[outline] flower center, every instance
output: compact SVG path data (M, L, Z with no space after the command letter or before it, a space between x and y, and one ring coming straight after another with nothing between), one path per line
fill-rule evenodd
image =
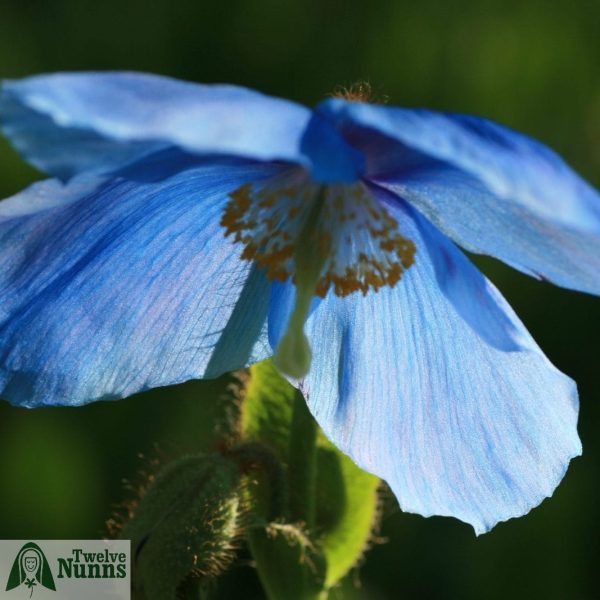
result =
M399 233L398 223L370 193L363 183L324 185L314 183L301 169L292 169L284 174L259 184L246 184L232 193L221 220L226 235L245 246L241 258L255 261L264 268L269 279L283 282L291 279L296 284L296 304L286 331L277 349L276 360L285 373L298 378L305 375L310 364L310 349L302 331L314 295L325 297L331 288L336 295L343 297L356 292L366 295L370 291L376 292L384 286L394 287L414 261L415 245Z
M287 175L258 186L247 184L233 192L221 220L226 236L233 235L235 241L244 244L242 259L255 261L264 269L271 280L284 281L295 278L299 260L304 250L312 255L312 261L321 264L313 293L324 298L331 286L337 296L346 296L355 292L375 291L385 286L394 287L414 261L415 248L413 243L399 234L397 221L369 193L363 184L319 186L301 172Z

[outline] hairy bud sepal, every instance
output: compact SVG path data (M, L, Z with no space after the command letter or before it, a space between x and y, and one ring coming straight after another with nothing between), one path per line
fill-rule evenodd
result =
M190 578L214 578L224 571L234 558L236 545L240 534L241 511L240 494L240 473L237 465L219 455L195 455L182 458L165 466L147 490L119 536L132 541L133 576L134 590L137 597L147 600L163 600L167 598L176 598L181 587L189 584Z

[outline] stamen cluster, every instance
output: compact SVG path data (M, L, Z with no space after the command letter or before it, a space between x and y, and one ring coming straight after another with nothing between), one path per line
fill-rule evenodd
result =
M300 247L305 248L308 235L309 247L321 265L320 276L316 285L315 294L324 298L331 286L337 296L346 296L355 292L376 291L385 286L394 287L414 261L415 245L399 233L399 224L379 202L373 197L362 183L330 185L322 189L301 172L295 172L259 185L246 184L232 193L221 221L227 236L232 235L235 241L244 244L242 259L255 261L264 269L271 280L284 281L295 278L297 253ZM314 213L315 203L322 203L318 208L318 218L307 227L309 215Z

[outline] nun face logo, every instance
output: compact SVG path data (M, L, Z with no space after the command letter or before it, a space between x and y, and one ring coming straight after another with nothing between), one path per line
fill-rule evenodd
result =
M24 555L24 567L26 571L32 573L36 571L38 563L38 559L37 556L30 556Z
M29 542L20 549L13 563L6 587L6 591L22 586L29 590L29 598L32 597L35 589L42 587L55 591L56 589L52 573L48 562L43 552L39 546L33 542Z

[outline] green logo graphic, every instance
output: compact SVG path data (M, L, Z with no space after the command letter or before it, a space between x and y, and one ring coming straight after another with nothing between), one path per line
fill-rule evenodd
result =
M44 554L38 545L32 542L24 544L17 555L10 572L6 588L7 591L23 585L30 589L29 597L31 598L35 588L39 585L51 590L56 591L54 580L49 564Z

